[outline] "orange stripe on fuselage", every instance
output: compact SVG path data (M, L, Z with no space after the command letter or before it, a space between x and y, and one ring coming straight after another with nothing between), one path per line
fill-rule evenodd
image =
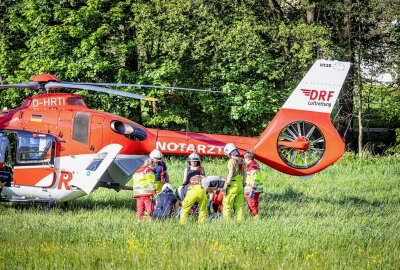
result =
M155 147L165 154L176 154L180 155L182 154L186 155L194 152L204 156L225 156L223 149L226 143L234 143L242 153L246 150L251 149L257 142L259 138L212 134L188 132L184 132L164 130L148 129L152 133L157 135Z
M53 172L58 169L55 168L41 167L37 168L27 167L20 168L22 167L15 167L14 170L14 185L36 186L40 181L49 175L55 173ZM54 174L52 184L46 186L46 187L50 187L54 184L56 179L55 175Z

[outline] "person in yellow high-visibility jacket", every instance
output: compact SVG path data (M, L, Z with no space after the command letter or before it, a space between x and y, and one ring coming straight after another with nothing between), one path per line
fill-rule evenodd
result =
M258 212L259 198L263 190L263 178L260 166L258 164L255 159L254 153L250 151L246 151L244 155L244 160L246 164L246 170L247 176L246 180L247 184L244 190L249 209L251 213L255 218L259 218L259 210Z
M223 211L222 216L225 220L230 218L233 209L238 220L241 220L243 217L244 195L244 190L243 188L246 182L246 177L245 166L244 161L240 158L240 154L236 146L232 143L225 144L224 150L225 154L229 156L228 167L228 174L225 183L224 188L221 190L224 195L223 201L222 203L223 207Z
M143 220L144 215L144 211L146 211L151 219L151 216L154 210L154 206L152 198L156 193L156 185L155 176L153 170L156 165L156 163L153 159L149 158L143 166L139 167L132 177L133 187L133 196L136 200L136 219L139 221Z
M182 203L182 207L180 217L180 224L185 224L187 221L188 215L194 203L198 202L198 209L199 215L198 220L200 224L206 221L207 211L207 197L206 192L201 185L201 181L203 177L199 175L197 175L190 178L190 185L187 191L184 199Z

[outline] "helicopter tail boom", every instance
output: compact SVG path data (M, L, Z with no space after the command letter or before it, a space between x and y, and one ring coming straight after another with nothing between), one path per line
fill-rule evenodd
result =
M332 164L344 154L345 148L344 142L331 122L330 115L342 88L350 67L350 63L324 60L317 60L268 126L259 138L207 134L201 133L179 132L164 130L151 130L156 136L156 148L167 154L189 154L194 151L201 155L212 156L224 156L223 148L226 143L234 143L242 153L246 150L253 150L257 159L275 169L288 174L300 176L313 174L322 170Z

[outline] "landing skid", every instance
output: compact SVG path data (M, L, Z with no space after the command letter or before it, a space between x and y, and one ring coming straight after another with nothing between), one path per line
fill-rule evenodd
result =
M0 203L12 202L23 203L43 204L44 204L44 210L47 212L49 212L54 204L56 203L56 201L52 199L47 200L45 199L28 199L21 197L12 197L8 198L0 198Z
M53 200L35 199L28 199L16 197L12 197L10 198L0 198L0 202L11 202L34 203L55 203L55 201Z

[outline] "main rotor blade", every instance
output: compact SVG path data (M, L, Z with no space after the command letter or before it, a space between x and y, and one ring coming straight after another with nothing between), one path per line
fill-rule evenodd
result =
M45 84L46 89L57 88L68 88L79 89L88 90L107 93L109 94L113 94L132 98L137 99L142 99L148 101L157 101L158 99L151 97L146 96L117 90L103 87L100 87L92 85L81 84L65 82L49 82Z
M178 90L192 91L209 92L222 93L219 91L207 90L203 89L189 88L176 87L166 86L146 85L138 84L115 83L77 83L75 84L92 85L112 86L128 87L151 88L163 89Z
M27 82L29 83L13 84L0 84L0 89L15 88L27 88L33 90L38 90L39 88L39 83L37 82Z

